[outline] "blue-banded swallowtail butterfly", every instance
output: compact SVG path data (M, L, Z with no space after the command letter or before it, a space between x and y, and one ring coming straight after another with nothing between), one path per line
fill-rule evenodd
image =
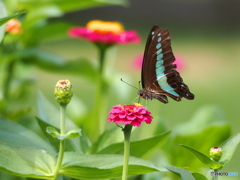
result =
M194 99L194 95L189 90L188 86L184 83L179 73L176 69L176 64L174 64L175 59L174 55L172 51L170 37L168 29L161 29L158 25L154 25L151 30L147 40L144 54L141 75L142 90L139 91L138 94L141 97L145 99L157 99L164 103L168 103L167 95L168 96L177 101L181 101L182 96L183 97L190 100Z

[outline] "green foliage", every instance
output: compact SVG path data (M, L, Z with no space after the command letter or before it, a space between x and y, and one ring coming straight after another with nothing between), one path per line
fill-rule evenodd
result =
M8 21L10 19L6 18L7 14L6 8L2 1L0 1L0 44L2 40L3 39L5 30L5 26L2 25Z
M183 180L207 180L207 178L201 174L197 173L194 173L181 168L176 167L167 165L165 166L164 167L178 176Z
M154 136L150 138L142 140L136 141L132 141L131 144L131 155L135 157L144 158L150 158L154 151L155 152L165 141L166 143L166 138L169 136L170 132L170 131L161 134L157 136ZM115 143L117 144L113 144L99 151L98 154L123 154L123 143Z
M217 107L213 106L204 106L196 112L192 119L190 121L183 123L179 125L174 128L169 140L164 148L164 151L168 158L170 163L175 166L180 167L188 167L194 171L198 171L202 168L202 164L196 159L192 159L189 162L189 153L178 144L184 144L204 153L209 153L210 147L218 146L229 137L230 133L230 127L226 122L221 112ZM181 154L181 156L178 155Z
M56 161L55 157L56 153L53 147L33 132L14 122L7 120L0 120L0 154L1 158L0 167L3 170L12 174L21 176L39 178L51 178ZM77 152L65 152L63 163L61 169L61 174L76 178L90 179L109 178L121 177L123 155L88 155ZM129 174L133 175L158 171L160 170L150 162L139 158L131 157L129 164Z
M62 135L53 127L47 127L46 132L47 130L47 133L51 135L54 138L56 138L60 140L69 139L75 138L81 136L81 129L75 129L71 130L67 133L63 135Z
M13 80L13 74L18 76L14 70L20 66L28 68L26 65L33 65L48 72L75 75L93 80L95 80L96 74L96 68L88 58L79 58L72 60L73 59L64 58L59 55L43 50L44 43L66 38L68 29L74 25L57 20L51 22L48 18L55 17L59 17L68 12L101 6L110 5L126 5L128 1L122 0L116 0L112 1L108 0L101 1L97 0L77 1L73 1L63 0L59 1L53 0L48 0L40 3L32 0L22 1L5 1L6 7L1 0L0 3L0 18L5 18L0 20L0 25L5 22L10 18L14 18L24 13L13 13L22 11L27 12L20 19L22 26L23 32L19 34L15 34L7 33L3 41L0 51L1 64L5 75L2 79L3 83L3 92L5 100L14 95L8 90L16 80ZM5 30L5 26L0 26L0 41L2 40ZM14 15L12 15L7 17L7 13L6 9ZM21 84L19 90L20 92L22 86L26 86L25 84ZM15 99L16 102L19 99Z
M193 153L199 160L210 168L216 170L220 169L226 165L231 159L240 141L240 134L236 134L238 135L233 136L228 139L220 146L223 150L223 154L219 162L217 162L213 160L207 156L200 152L190 147L185 145L181 145Z
M239 133L231 137L222 143L220 146L222 150L222 154L223 152L221 159L220 158L219 163L226 165L231 159L236 150L238 145L239 145L240 141L240 135Z
M8 16L5 17L0 19L0 26L1 26L11 19L21 15L25 13L26 12L18 12L20 13L16 13L12 15ZM2 10L2 14L3 14L4 10Z
M56 138L52 138L46 131L47 127L51 126L59 132L60 127L59 124L59 112L54 105L49 102L41 93L39 93L38 102L38 108L39 116L37 119L40 126L45 135L48 139L49 139L50 143L51 141L57 150L58 144L59 142L54 139ZM82 148L78 139L68 139L68 141L66 143L67 150L71 151L75 151L82 152ZM71 120L67 118L65 124L67 132L73 129L78 129L78 128Z
M39 178L50 176L53 169L55 165L55 157L56 151L45 141L33 132L30 130L14 122L5 119L1 119L0 122L0 152L1 159L0 164L0 168L5 171L16 175L23 176Z
M220 169L224 166L223 165L214 161L210 158L202 153L190 147L185 145L180 145L182 146L189 150L190 151L201 161L212 169Z
M91 60L85 59L87 58L82 58L74 60L68 60L61 57L55 54L47 52L46 51L34 48L30 48L20 53L21 54L22 60L26 65L33 65L46 71L57 73L66 74L77 75L79 76L88 78L92 80L96 77L96 69L90 61Z
M14 15L7 16L7 11L5 6L3 2L1 0L0 3L0 44L4 36L5 28L4 24L11 19L19 16L25 13L26 12L21 12L13 14Z
M61 174L75 178L82 179L105 179L112 178L121 177L123 156L119 155L82 155L75 152L69 152L65 153L63 164L61 168ZM132 175L148 173L157 171L161 170L155 166L149 161L148 161L133 157L130 157L129 166L129 175Z
M62 1L54 0L50 0L41 2L37 2L33 0L24 0L26 1L21 1L19 4L21 9L28 9L32 11L33 10L39 9L43 9L47 7L55 7L61 11L63 13L89 8L106 5L126 5L129 3L125 0L100 0L102 1L96 0L80 0L82 1L74 0L70 1L66 0L60 0Z

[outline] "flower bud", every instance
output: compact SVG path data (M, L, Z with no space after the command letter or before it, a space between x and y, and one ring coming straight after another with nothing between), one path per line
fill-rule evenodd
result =
M59 80L56 85L55 88L55 98L59 104L61 104L65 105L69 103L73 95L72 86L69 80Z
M212 147L210 150L210 155L211 159L218 162L220 159L222 155L222 151L220 147Z

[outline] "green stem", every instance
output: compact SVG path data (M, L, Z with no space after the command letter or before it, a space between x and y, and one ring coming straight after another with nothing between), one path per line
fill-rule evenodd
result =
M93 139L96 139L101 132L103 128L102 125L101 117L102 115L102 111L104 96L104 65L107 48L108 47L102 44L96 44L98 49L99 55L99 69L97 79L97 80L96 99L93 111L94 112L92 118L92 123L87 122L87 125L90 133ZM97 127L99 128L94 128Z
M54 176L53 180L56 180L58 177L59 171L62 163L64 152L65 146L65 142L64 140L60 140L59 151L58 157L55 169L53 174ZM60 134L63 135L65 134L65 126L66 110L66 106L65 104L61 104L60 107Z
M66 111L66 106L68 105L64 104L61 104L60 107L60 115L61 113L60 120L60 129L61 127L60 131L61 135L64 135L65 133L65 125Z
M130 153L130 139L132 127L132 125L126 125L123 130L124 134L124 160L123 165L122 180L127 180L128 172L128 165Z
M213 176L214 180L218 180L218 175L216 175L218 173L218 169L216 169L215 168L214 173L216 173L215 175L214 178Z
M7 66L6 73L7 74L6 77L3 87L3 94L5 99L8 99L9 98L10 86L13 76L13 73L15 65L15 61L11 61Z
M100 60L99 68L100 76L102 76L103 72L105 57L107 48L100 46L98 46L99 52L99 62Z

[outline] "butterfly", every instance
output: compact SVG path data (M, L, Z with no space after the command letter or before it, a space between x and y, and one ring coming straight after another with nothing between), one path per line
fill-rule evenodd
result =
M174 64L175 59L174 55L172 51L170 37L168 29L161 29L158 25L154 25L151 30L147 40L144 54L142 68L141 73L141 77L142 89L138 93L139 96L145 99L157 99L164 103L168 103L168 99L167 96L177 101L181 101L182 96L183 97L190 100L194 100L194 94L191 93L187 85L183 81L179 73L176 69L176 64Z

